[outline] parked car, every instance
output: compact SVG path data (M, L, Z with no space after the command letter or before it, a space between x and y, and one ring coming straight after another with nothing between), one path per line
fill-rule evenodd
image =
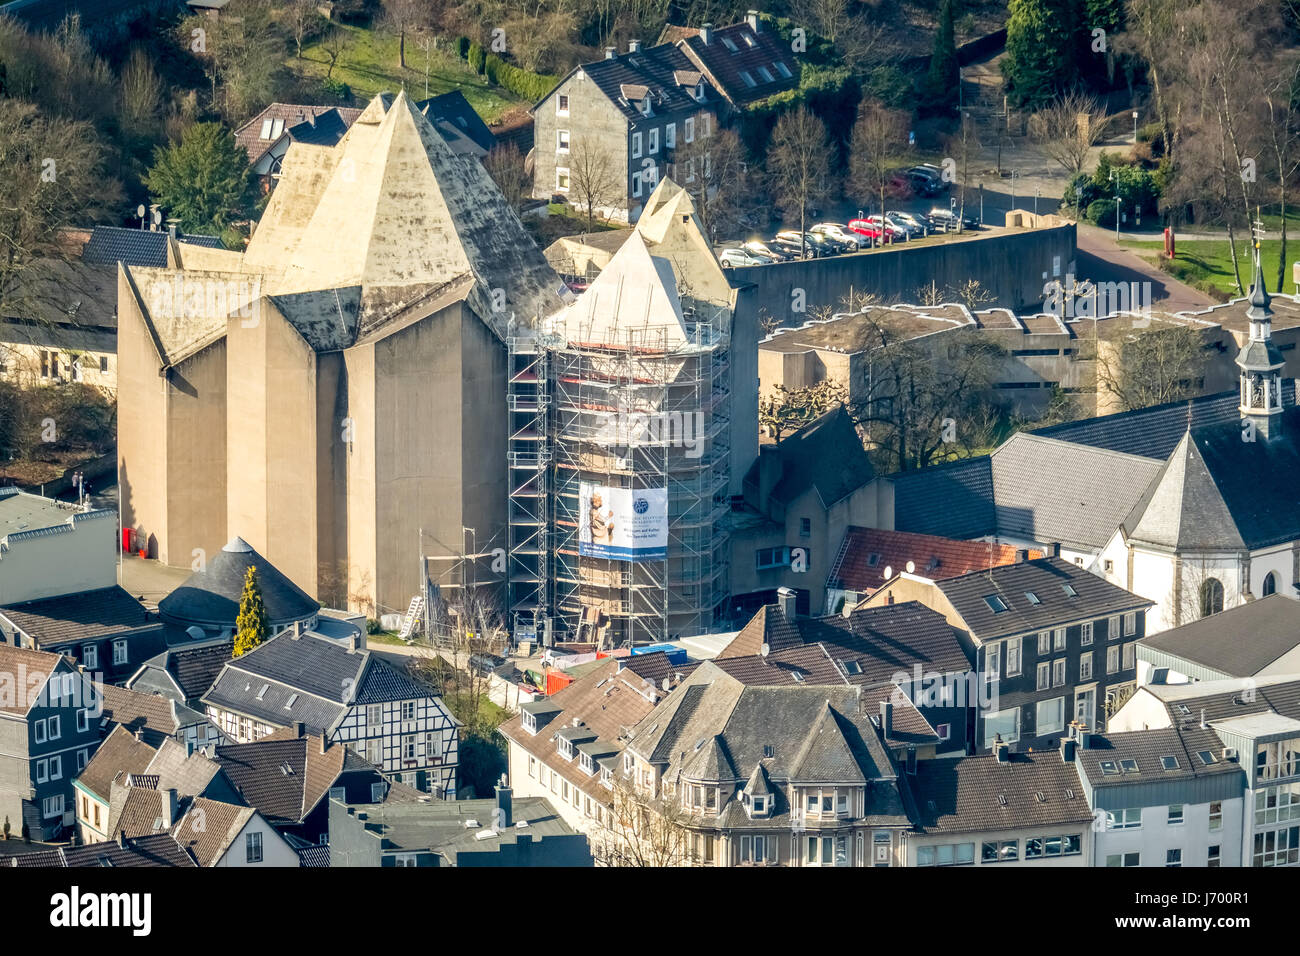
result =
M950 188L951 183L944 178L942 169L934 164L918 164L907 171L915 177L924 178L928 183L925 195L935 195Z
M860 237L839 224L833 223L820 223L813 226L811 231L816 234L822 235L841 245L849 252L854 252L865 246Z
M915 195L915 184L910 174L906 171L897 171L891 175L885 190L887 196L894 199L903 200L911 198Z
M790 249L805 258L824 257L833 254L832 248L823 241L817 241L821 238L809 233L801 233L796 230L785 230L777 234L773 241L778 243L782 248Z
M931 224L923 217L910 213L898 211L888 211L886 215L890 221L907 229L914 238L926 235L932 228Z
M487 677L500 667L506 663L506 658L496 655L484 653L471 655L468 662L469 666L476 675L483 677Z
M883 233L877 217L873 217L878 221L872 222L866 219L855 219L850 221L846 228L851 232L873 242L880 242ZM882 240L887 243L891 241L892 237L887 232Z
M724 268L753 266L769 264L773 261L769 258L752 252L743 248L726 248L719 256L719 262Z
M778 248L761 240L750 240L742 244L743 249L755 255L768 257L773 261L790 261L796 257L793 253Z
M890 239L895 240L901 240L906 239L909 233L907 228L885 216L884 223L884 228ZM865 221L869 224L879 228L881 227L881 217L878 215L868 216Z
M935 227L947 231L957 230L959 226L968 229L973 229L978 227L977 221L969 217L963 218L954 210L942 207L935 207L929 212L928 217Z

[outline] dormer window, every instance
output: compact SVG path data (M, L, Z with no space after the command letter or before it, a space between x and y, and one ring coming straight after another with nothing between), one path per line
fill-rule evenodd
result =
M557 752L567 760L572 760L575 752L573 742L560 736L557 740Z
M609 767L601 767L600 781L603 786L612 789L613 787L612 773Z
M652 103L650 98L648 95L640 102L639 107L642 114L648 117L653 114Z
M535 735L537 732L537 723L535 715L525 711L522 716L522 727L529 733Z
M589 754L585 753L581 755L580 762L581 769L589 775L595 775L597 767Z
M632 773L634 769L635 763L633 755L629 753L630 754L625 754L624 759L623 768L626 773Z
M695 88L694 93L695 99L699 102L703 103L706 99L706 91L704 83L700 82Z

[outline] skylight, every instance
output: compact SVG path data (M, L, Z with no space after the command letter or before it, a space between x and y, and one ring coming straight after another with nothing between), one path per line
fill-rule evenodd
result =
M791 72L784 62L778 61L774 64L777 70L784 78L791 78L792 74Z
M852 675L856 675L861 674L861 667L858 661L854 660L844 662L844 668L847 674Z
M1139 773L1139 767L1136 760L1127 758L1119 761L1120 767L1123 773Z
M284 706L286 710L290 710L298 698L300 696L296 693L292 693Z
M721 39L724 46L731 52L738 52L738 49L734 42L728 37L724 36Z
M1038 605L1041 603L1041 599L1032 591L1024 592L1026 598L1031 605Z
M264 683L261 687L256 695L257 700L261 701L269 688L269 683Z
M1179 763L1177 757L1172 755L1165 755L1160 758L1163 770L1170 771L1179 769Z
M774 78L773 76L766 66L761 66L757 68L759 74L765 82L772 82Z
M1008 607L1001 597L997 595L988 595L983 598L985 602L994 613L1001 613L1007 611Z
M868 556L867 563L868 567L876 567L880 561L881 555L878 553L873 553Z
M751 74L746 71L741 71L739 75L746 85L748 87L753 87L757 85Z
M1119 771L1114 761L1107 760L1105 761L1101 761L1099 765L1103 775L1116 775Z
M1206 766L1207 766L1217 763L1217 757L1210 751L1206 750L1198 751L1198 756Z
M1078 593L1072 584L1068 583L1061 584L1061 587L1065 594L1070 597L1077 597Z

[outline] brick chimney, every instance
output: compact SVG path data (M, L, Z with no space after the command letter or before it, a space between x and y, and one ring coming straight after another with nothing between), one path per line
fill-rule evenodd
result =
M703 44L708 45L711 39L712 25L711 23L704 23L699 30L699 36Z
M608 46L605 49L605 59L614 59L616 56L616 47Z
M756 34L760 32L760 23L758 11L752 9L747 11L745 19L752 31Z
M161 812L163 828L168 830L176 823L178 812L178 795L176 789L170 788L161 791L161 801L162 805Z
M777 590L778 605L783 615L787 621L793 621L797 614L797 594L793 589L786 587L782 587Z
M641 40L637 39L629 41L628 53L636 53L640 51L641 47Z

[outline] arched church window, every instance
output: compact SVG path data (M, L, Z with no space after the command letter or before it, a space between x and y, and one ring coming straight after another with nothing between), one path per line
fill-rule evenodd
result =
M1262 587L1262 592L1263 596L1268 596L1276 593L1277 583L1277 577L1275 572L1269 572L1264 579Z
M1217 578L1209 578L1201 585L1200 594L1201 613L1203 617L1222 611L1224 607L1224 589L1222 583Z

